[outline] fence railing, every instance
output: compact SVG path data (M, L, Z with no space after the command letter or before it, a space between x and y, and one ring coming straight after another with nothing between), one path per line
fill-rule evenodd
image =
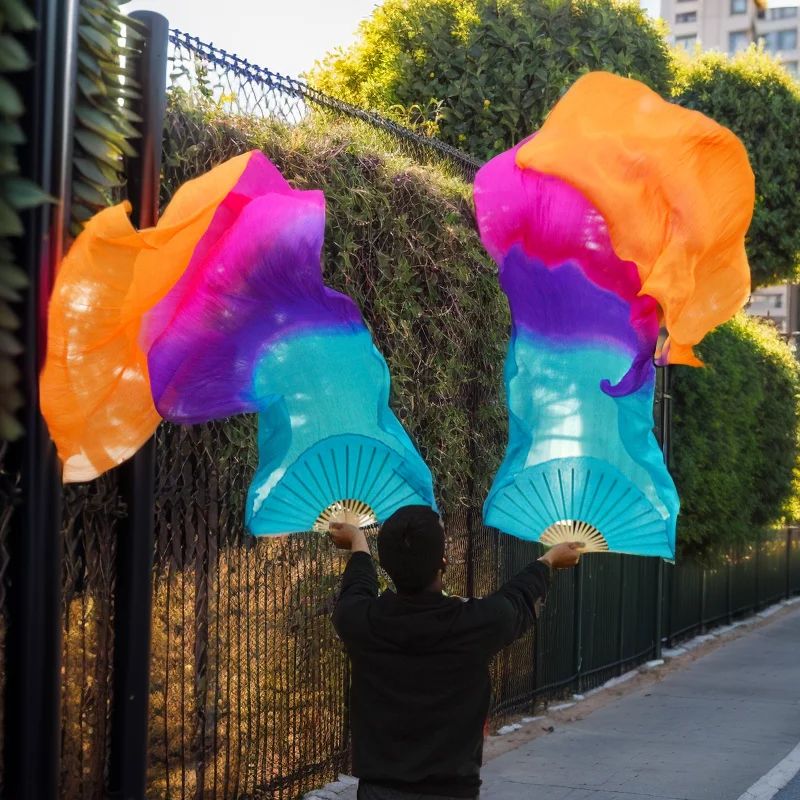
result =
M304 81L280 75L180 31L174 30L170 33L172 76L173 83L186 82L216 101L230 114L277 119L290 123L300 122L310 109L329 112L334 116L355 119L391 137L396 146L421 163L446 164L465 180L472 181L482 162L435 138L422 135L378 114L341 101L311 87Z
M147 797L154 800L296 798L349 767L348 663L329 621L344 560L323 537L310 534L277 539L255 539L244 534L244 496L254 468L255 421L248 416L189 429L163 425L157 433L152 591L152 652L150 668ZM771 536L718 571L705 571L693 566L665 567L655 560L612 555L586 557L579 569L559 575L536 628L500 655L493 666L494 722L531 710L536 702L568 691L590 689L657 654L661 645L800 591L800 537L792 530ZM63 640L59 795L64 799L101 800L108 792L109 762L126 756L110 753L113 710L123 698L115 697L118 528L126 513L115 472L89 484L64 489L62 582L61 589ZM179 32L171 32L174 79L237 114L270 116L288 125L299 123L311 108L368 124L420 163L441 165L470 180L479 164L458 151L248 63ZM462 509L446 516L449 591L460 594L488 595L539 554L539 548L480 525L480 509ZM5 520L0 516L0 611L7 565ZM15 483L2 478L0 495L16 494ZM0 621L0 665L4 665L3 625ZM0 709L6 740L18 732L8 727ZM20 499L36 504L35 492Z

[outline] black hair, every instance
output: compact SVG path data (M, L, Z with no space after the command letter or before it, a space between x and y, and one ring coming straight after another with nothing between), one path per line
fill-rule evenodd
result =
M429 587L443 565L445 544L443 527L439 516L432 508L422 505L401 507L385 521L378 534L378 553L380 564L390 577L399 593L409 595L420 593Z

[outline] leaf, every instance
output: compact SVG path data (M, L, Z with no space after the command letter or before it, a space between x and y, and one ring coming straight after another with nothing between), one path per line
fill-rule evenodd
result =
M76 157L74 161L75 166L82 175L94 184L105 189L111 189L120 187L125 184L118 177L116 172L105 164L96 162L87 158Z
M113 168L118 168L120 164L120 159L122 155L122 151L116 146L108 142L95 133L85 130L79 130L75 132L75 138L88 154L108 164Z
M7 25L10 30L16 32L27 32L37 29L37 22L35 17L21 0L0 0L0 15L4 16Z
M25 108L20 95L10 82L4 77L0 76L0 115L13 118L21 116L24 112Z
M0 175L4 175L15 174L19 172L19 164L16 155L16 148L8 144L0 143Z
M74 203L71 209L72 217L79 222L88 222L94 215L94 211L78 203Z
M28 70L32 66L32 62L25 48L19 43L15 37L7 35L0 35L0 72L20 72Z
M124 138L111 119L101 111L85 104L78 104L75 110L76 117L86 128L99 134L104 137L115 140Z
M0 281L0 301L4 301L16 303L21 302L23 298L21 294L15 290L14 290L9 287L5 286Z
M23 351L23 349L21 344L16 337L6 331L0 330L0 355L12 356L12 357L20 355Z
M47 194L31 180L16 176L8 176L0 180L0 194L15 210L24 210L36 207L45 203L57 203L56 199Z
M127 104L118 107L119 112L127 121L134 123L143 123L143 118L129 107Z
M4 199L0 198L0 236L22 236L24 233L24 228L20 219L14 210Z
M13 331L19 329L21 323L19 318L13 311L8 304L4 302L0 302L0 328Z
M77 81L80 91L88 98L94 97L99 95L105 97L107 96L107 89L105 83L83 73L78 75Z
M108 205L107 200L99 190L84 181L78 180L73 181L73 195L77 198L84 204L96 208L101 208Z
M0 410L0 438L10 442L16 441L23 436L25 432L23 427L12 415Z
M14 290L29 288L29 280L27 274L20 268L11 264L0 264L0 284L9 287Z
M113 42L109 37L101 33L90 25L85 24L79 26L79 36L89 47L91 51L96 53L102 57L112 57L114 49Z
M0 143L12 145L21 145L26 142L26 138L22 129L16 122L0 122Z
M102 78L102 69L100 68L99 61L93 56L84 50L79 50L78 57L81 66L87 70L88 72Z
M0 389L5 389L15 385L20 381L21 377L20 369L8 358L0 358Z

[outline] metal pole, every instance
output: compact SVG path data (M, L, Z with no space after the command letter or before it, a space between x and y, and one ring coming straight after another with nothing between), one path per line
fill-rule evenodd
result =
M624 657L624 622L626 579L626 556L622 555L620 558L620 597L618 619L619 630L618 643L618 661L621 663Z
M580 560L575 570L574 585L574 634L574 669L576 677L576 684L577 692L580 693L581 689L582 657L582 628L583 606L584 560Z
M663 621L663 602L664 580L664 563L662 559L656 559L656 600L654 648L654 659L660 659L662 655Z
M701 578L701 591L700 614L700 622L699 627L700 633L705 633L706 631L707 590L707 570L703 567Z
M662 387L660 423L661 443L665 464L669 470L670 456L671 411L670 398L668 393L671 374L669 367L662 367ZM654 658L660 659L662 654L663 626L664 559L658 559L656 582L655 639Z
M119 468L120 494L127 507L127 516L117 526L117 571L115 605L115 634L113 704L111 722L108 786L110 796L124 800L141 800L145 797L148 748L148 711L150 672L150 648L154 530L155 440L151 438L134 457ZM128 170L128 195L133 207L133 221L140 228L152 226L157 222L166 90L168 23L164 17L153 12L135 12L130 16L149 27L142 45L142 54L137 60L137 80L142 87L143 99L140 113L143 118L138 169L131 164Z
M786 599L790 599L792 596L791 573L791 564L792 542L793 531L791 527L787 527L786 532Z
M46 312L56 268L64 245L62 235L69 213L69 176L71 172L72 119L77 77L77 0L38 0L30 5L40 26L24 42L36 66L16 79L28 109L21 121L29 144L21 149L21 171L50 194L59 197L59 204L35 209L24 215L25 237L17 251L31 281L23 311L23 344L22 368L26 405L23 413L26 436L9 448L7 470L21 477L22 506L12 515L9 542L8 633L5 645L4 761L5 797L29 800L52 800L58 793L61 722L61 484L57 457L39 408L38 378L46 349Z
M760 610L761 603L760 592L760 567L761 545L761 535L759 534L756 545L755 564L755 602L754 609L756 612Z

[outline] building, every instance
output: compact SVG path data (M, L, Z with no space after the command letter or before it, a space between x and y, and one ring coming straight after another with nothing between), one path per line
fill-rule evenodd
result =
M748 48L751 43L763 43L764 49L779 58L790 73L798 77L800 58L800 10L797 5L786 5L776 0L767 9L763 1L757 3L752 0L661 0L661 14L671 30L668 40L671 44L693 51L699 45L702 49L726 52L732 55ZM781 333L789 338L800 329L800 294L797 286L782 285L758 290L752 296L746 310L750 314L772 321Z
M798 331L798 309L800 297L797 286L780 285L759 290L752 295L751 300L746 309L748 314L772 321L778 330L788 337Z
M746 49L752 43L763 42L765 50L779 58L789 72L797 76L800 63L800 12L797 5L779 5L772 3L768 9L753 0L661 0L661 15L670 27L671 33L668 39L670 43L693 51L698 44L705 50L716 50L733 54Z

